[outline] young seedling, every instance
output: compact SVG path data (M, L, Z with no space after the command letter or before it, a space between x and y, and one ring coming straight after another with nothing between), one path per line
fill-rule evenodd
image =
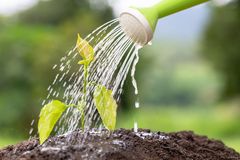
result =
M84 123L85 115L84 115L86 107L87 99L87 88L89 84L96 84L93 82L88 82L88 72L90 63L94 60L94 50L92 46L85 40L81 38L78 33L77 45L76 43L76 48L82 58L83 59L77 63L84 66L84 70L83 91L83 97L79 101L77 105L68 105L58 100L54 100L47 104L41 109L40 116L38 124L38 129L40 144L44 143L44 141L48 138L57 122L67 108L74 107L78 109L81 114L81 122L83 130L84 128ZM105 127L110 130L114 130L116 122L116 116L117 104L112 95L112 91L107 89L104 85L97 85L95 90L93 95L94 103L97 109Z
M84 70L83 91L83 97L79 102L78 107L79 105L79 109L82 113L81 121L83 130L84 128L85 121L84 123L85 115L85 108L87 100L87 95L88 77L88 70L90 64L94 59L94 50L92 46L85 40L82 39L78 33L77 45L76 43L77 49L79 53L82 58L82 60L77 63L84 66Z

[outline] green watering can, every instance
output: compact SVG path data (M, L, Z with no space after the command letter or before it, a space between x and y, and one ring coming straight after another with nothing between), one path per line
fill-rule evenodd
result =
M126 34L133 40L137 43L143 46L147 44L152 40L155 29L158 19L172 14L180 11L197 5L209 1L207 0L160 0L159 3L158 3L151 7L141 8L131 7L121 13L120 18L120 24Z

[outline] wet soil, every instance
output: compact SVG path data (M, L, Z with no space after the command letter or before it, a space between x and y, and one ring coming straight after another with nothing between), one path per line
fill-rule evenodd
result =
M199 136L190 131L185 131L173 133L152 132L149 130L140 130L136 133L131 130L120 129L111 133L104 131L100 132L96 131L89 131L84 133L80 130L64 135L52 137L42 145L39 145L38 139L29 140L13 146L9 146L1 150L0 151L0 160L75 160L151 160L240 160L240 154L232 149L227 147L220 141L208 139L206 136Z

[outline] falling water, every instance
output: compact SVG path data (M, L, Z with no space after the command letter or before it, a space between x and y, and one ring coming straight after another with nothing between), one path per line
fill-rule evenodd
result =
M138 94L138 90L135 78L135 69L139 59L138 50L142 47L135 43L125 34L120 25L118 19L115 19L106 23L95 30L84 39L92 45L95 53L94 60L90 65L88 71L89 73L87 81L96 84L100 84L111 90L116 101L119 102L121 93L123 92L123 86L129 70L131 69L132 82L135 89L136 97ZM84 96L83 87L84 76L83 74L84 70L83 66L78 64L78 62L81 58L77 50L77 46L72 49L65 56L60 59L60 63L53 65L52 69L57 72L57 73L51 84L47 89L48 95L42 102L42 107L53 100L60 100L65 103L77 105L80 99ZM67 132L73 131L80 127L81 127L81 114L78 109L70 106L60 119L54 130L57 134L63 134ZM93 93L97 85L88 85L87 87L85 113L85 128L88 129L101 126L101 121L93 101ZM139 108L138 96L134 107Z
M136 49L134 53L136 58L135 59L133 62L132 68L131 70L132 84L134 88L135 91L134 91L136 98L135 103L135 107L137 110L140 106L138 94L138 89L137 82L135 78L136 66L139 60L138 50L142 47L140 46L138 46L137 51ZM138 132L138 124L136 120L134 120L134 132Z

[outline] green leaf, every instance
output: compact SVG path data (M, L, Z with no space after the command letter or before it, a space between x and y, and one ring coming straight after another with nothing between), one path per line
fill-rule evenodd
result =
M94 58L94 50L92 46L85 40L81 38L79 34L78 33L77 45L76 43L77 49L79 53L83 59L84 60L79 61L78 64L80 64L89 65L91 61L92 62Z
M59 119L64 111L67 109L67 105L57 100L54 100L52 101L41 109L39 122L38 123L38 131L40 140L40 144L41 144L48 138L54 127L56 123Z
M94 93L94 102L102 120L105 127L110 130L114 130L115 129L117 109L117 104L115 100L112 95L112 91L105 88L107 87L100 85L98 85L95 90Z

